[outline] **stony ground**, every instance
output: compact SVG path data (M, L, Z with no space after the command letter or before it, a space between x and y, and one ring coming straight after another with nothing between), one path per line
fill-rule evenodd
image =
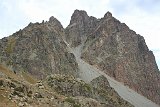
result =
M31 84L26 81L18 81L12 78L8 77L1 76L0 81L0 107L45 107L95 107L133 107L131 104L121 98L109 85L109 83L105 88L99 87L94 87L94 81L92 84L88 84L83 81L72 76L68 76L59 74L55 74L55 75L48 76L45 80L41 81L37 81L35 84Z

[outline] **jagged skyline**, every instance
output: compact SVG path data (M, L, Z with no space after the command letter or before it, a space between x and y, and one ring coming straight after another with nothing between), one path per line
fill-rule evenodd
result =
M160 73L155 60L154 54L148 47L143 36L140 35L128 27L126 22L126 24L115 17L113 12L105 12L101 19L92 16L85 10L76 9L71 16L69 25L65 28L61 25L60 20L54 15L49 18L49 21L33 22L28 24L27 26L7 37L0 39L0 75L1 79L0 84L3 88L2 95L4 99L0 104L1 105L7 106L8 102L15 102L16 105L21 106L37 105L42 106L50 106L54 105L58 107L68 107L72 105L67 106L64 104L67 98L73 98L71 100L73 107L77 104L77 106L92 107L114 106L119 107L132 107L133 104L136 107L159 107L160 102L160 78ZM97 104L92 103L93 105L84 105L79 102L74 101L73 97L78 97L83 96L81 99L90 98L97 101ZM57 101L58 96L54 96L51 92L55 92L65 96L60 98L62 102ZM99 101L103 106L97 105ZM24 101L19 99L24 98ZM124 101L125 98L128 102ZM10 83L6 81L12 81ZM21 88L21 84L24 84ZM139 95L135 93L139 93ZM33 101L31 105L31 101Z
M158 23L160 18L159 19L160 15L158 12L160 10L159 6L160 2L157 0L142 0L140 1L136 0L132 1L122 0L118 1L112 0L106 0L96 1L91 0L87 1L83 0L71 0L67 1L57 0L59 1L51 0L42 1L34 0L24 0L18 1L0 0L1 1L0 8L1 17L0 26L0 38L8 36L22 28L23 28L28 25L29 22L40 22L43 20L47 20L51 16L55 16L62 24L65 28L69 23L70 17L74 10L76 9L85 10L87 11L89 15L98 17L99 18L103 17L104 14L108 11L112 12L113 16L117 17L120 21L124 22L132 29L144 37L150 49L154 52L156 59L157 63L160 69L160 53L159 36L160 32L159 31L160 27Z

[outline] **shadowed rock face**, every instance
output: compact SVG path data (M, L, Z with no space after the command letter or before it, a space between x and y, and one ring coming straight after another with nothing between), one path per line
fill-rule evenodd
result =
M15 33L11 36L4 38L0 41L0 53L1 57L0 58L2 63L4 63L12 69L12 70L17 72L24 71L28 72L35 76L39 78L43 78L48 75L54 73L70 74L76 76L78 76L77 72L78 70L77 63L75 62L75 58L73 54L72 54L67 51L67 47L62 38L63 35L64 37L64 30L62 26L58 20L52 16L48 22L37 23L33 24L31 23L25 28Z
M160 90L159 92L160 86L160 75L153 53L148 48L143 37L137 34L133 31L129 29L129 28L126 24L122 23L113 17L111 13L109 12L106 13L103 18L99 19L93 18L94 17L89 17L86 12L76 10L73 14L71 19L70 24L65 30L67 34L65 35L69 44L73 47L75 47L83 42L81 40L85 40L84 46L82 52L81 58L86 61L92 65L96 66L107 74L113 77L117 80L124 83L126 85L148 98L157 103L160 104Z

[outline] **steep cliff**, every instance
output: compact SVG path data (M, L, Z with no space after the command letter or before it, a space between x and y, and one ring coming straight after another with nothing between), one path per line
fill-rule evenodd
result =
M75 60L75 56L67 51L67 47L62 38L64 35L64 29L60 23L56 18L52 17L46 22L30 24L22 30L21 30L6 38L1 39L0 42L0 55L1 55L0 59L1 63L3 63L7 66L8 66L14 71L18 73L23 71L28 72L33 75L41 79L45 77L50 74L55 73L70 74L75 76L76 78L78 75L78 66Z
M109 12L106 13L103 18L99 19L94 18L90 16L90 18L84 11L80 11L76 10L73 14L72 19L71 17L70 25L66 28L67 34L71 35L70 36L66 35L72 42L68 42L72 44L70 45L76 46L76 44L74 44L75 40L80 42L77 43L82 43L82 38L85 38L85 41L83 41L83 46L81 58L90 64L97 67L104 72L114 78L118 81L122 82L134 90L155 102L159 104L160 104L160 89L160 73L156 64L154 55L153 55L152 51L149 50L145 42L144 38L132 30L124 23L122 23L112 16L113 15Z

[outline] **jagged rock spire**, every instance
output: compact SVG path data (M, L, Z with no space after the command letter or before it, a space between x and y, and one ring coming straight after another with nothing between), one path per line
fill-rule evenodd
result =
M75 10L71 17L71 19L70 24L77 23L83 22L81 21L83 20L84 21L88 21L89 17L86 11L82 10Z
M53 24L62 26L60 22L53 16L50 17L48 22Z
M108 11L104 16L104 18L111 18L112 17L112 13Z

